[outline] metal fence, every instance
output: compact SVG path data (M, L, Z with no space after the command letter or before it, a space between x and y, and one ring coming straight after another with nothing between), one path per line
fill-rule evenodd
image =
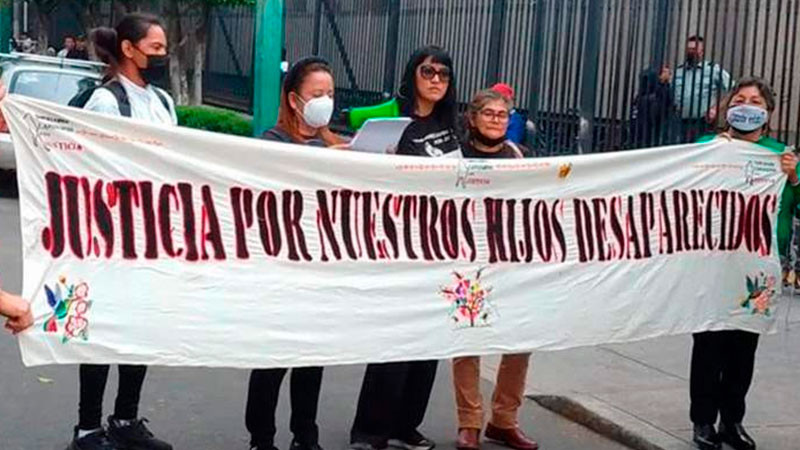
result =
M632 111L643 71L667 64L675 71L684 61L684 48L689 35L705 37L706 59L719 64L736 79L752 75L766 78L777 92L778 105L772 123L777 138L789 143L798 143L800 123L800 75L793 70L798 57L797 32L800 0L286 0L285 45L289 62L310 54L319 54L331 61L337 85L337 108L376 103L396 92L405 62L415 48L432 43L448 48L454 59L460 103L466 103L474 92L500 80L516 87L518 107L536 124L536 139L528 144L541 154L605 151L684 141L680 120L667 133L641 140L632 127ZM206 97L232 97L242 107L250 102L249 82L252 41L252 10L218 8L219 24L213 29L207 68ZM238 57L239 67L231 61Z
M238 7L219 7L212 9L203 77L203 96L205 102L252 113L253 83L254 22L252 7L240 6Z

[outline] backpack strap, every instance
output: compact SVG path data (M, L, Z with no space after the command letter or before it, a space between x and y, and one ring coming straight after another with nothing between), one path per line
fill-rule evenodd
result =
M153 89L159 99L167 111L171 115L172 113L169 102L164 94L161 90L161 89L154 86L153 85Z
M117 101L120 113L124 117L131 117L131 108L128 96L122 84L117 80L112 80L101 86L109 90L113 94Z

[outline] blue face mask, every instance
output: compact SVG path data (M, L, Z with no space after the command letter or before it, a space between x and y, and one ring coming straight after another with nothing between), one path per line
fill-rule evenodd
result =
M758 106L750 105L738 105L729 109L727 115L727 122L733 129L742 133L748 133L759 129L766 125L768 120L769 114L765 109Z

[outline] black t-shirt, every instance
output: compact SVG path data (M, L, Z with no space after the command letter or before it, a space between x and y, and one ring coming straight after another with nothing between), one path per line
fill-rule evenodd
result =
M278 126L276 126L264 132L261 137L264 140L298 144L299 143L295 142L287 132ZM314 138L301 145L304 145L318 147L326 147L325 143L320 139Z
M466 158L523 158L524 150L518 145L516 149L512 146L513 144L507 141L498 152L492 153L483 152L476 149L471 142L464 145L462 149L463 157Z
M431 114L427 117L423 118L416 118L405 130L400 140L396 154L401 155L409 155L420 156L437 157L461 149L458 137L455 131L449 126L441 122Z

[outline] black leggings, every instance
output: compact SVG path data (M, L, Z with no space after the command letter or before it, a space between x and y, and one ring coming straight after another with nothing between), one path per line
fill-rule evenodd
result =
M79 428L85 430L93 430L101 427L103 398L110 367L109 365L94 365L82 364L79 368ZM119 385L115 405L114 418L124 420L135 420L138 415L138 408L142 386L145 378L147 366L119 365Z
M695 333L690 372L690 393L691 403L690 416L693 423L699 425L711 425L716 423L718 414L725 425L740 423L745 415L745 399L753 377L755 357L759 334L738 330L726 330Z

